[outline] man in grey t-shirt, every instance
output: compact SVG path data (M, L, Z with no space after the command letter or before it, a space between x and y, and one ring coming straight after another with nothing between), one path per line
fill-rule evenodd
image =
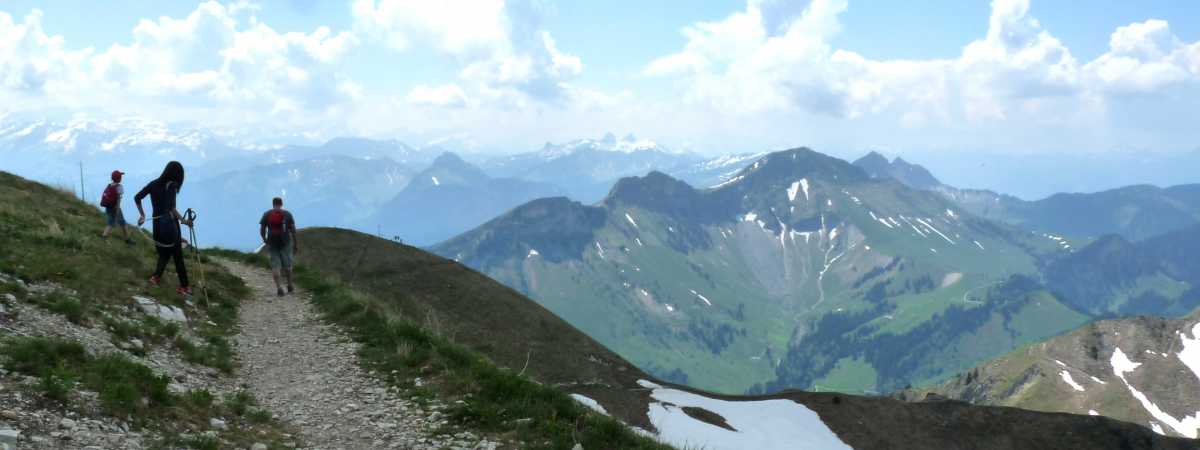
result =
M268 252L274 280L277 288L277 295L281 297L285 295L283 287L283 278L286 278L287 293L293 292L292 273L294 253L298 253L299 247L296 239L295 224L292 214L282 208L283 202L281 198L277 197L273 199L273 207L264 213L260 221L260 235Z

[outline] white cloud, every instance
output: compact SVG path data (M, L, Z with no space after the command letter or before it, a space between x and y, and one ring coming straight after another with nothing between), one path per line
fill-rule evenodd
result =
M356 0L352 8L357 28L398 50L405 51L418 44L428 45L456 58L462 66L460 78L476 89L482 97L517 106L526 106L526 98L547 103L563 103L571 99L571 88L567 83L584 69L580 58L560 51L550 34L540 27L541 14L533 0L455 0L436 2L413 0Z
M63 37L47 35L42 28L43 12L34 10L17 23L8 13L0 11L0 88L6 89L25 94L40 94L57 82L72 83L81 76L78 70L79 63L91 53L90 49L71 51L65 48Z
M651 61L643 71L648 76L680 78L686 87L684 101L727 113L787 112L793 110L850 119L872 116L887 116L904 125L978 126L1011 121L1035 123L1096 121L1108 107L1104 96L1114 91L1155 92L1172 83L1200 79L1200 44L1184 45L1169 30L1165 21L1151 21L1120 28L1113 35L1110 51L1089 64L1081 64L1064 45L1029 14L1029 0L994 0L985 36L966 44L959 56L952 59L906 60L871 60L849 50L834 48L829 42L841 29L838 18L847 8L847 0L813 0L807 3L779 0L748 0L745 9L716 22L700 22L682 30L688 42L681 51Z
M1095 60L1087 64L1086 69L1105 89L1117 93L1151 93L1169 85L1185 81L1194 81L1200 74L1200 42L1188 46L1172 33L1167 22L1160 20L1150 20L1118 28L1111 36L1109 51Z
M434 87L423 85L418 85L411 90L406 97L408 103L420 106L431 106L451 108L460 108L466 106L467 102L466 95L460 87L454 84L448 84Z
M238 2L229 6L210 1L202 4L184 18L143 19L133 28L129 44L116 44L99 51L89 48L72 52L66 49L62 36L46 36L40 25L42 12L34 10L22 24L13 24L9 15L0 12L0 73L11 96L21 89L36 94L45 107L65 107L78 110L96 109L108 113L130 113L192 119L200 116L210 123L226 120L235 123L321 116L352 104L361 94L361 88L338 72L342 57L358 43L356 37L346 32L335 34L323 26L310 33L279 33L252 15L254 8Z

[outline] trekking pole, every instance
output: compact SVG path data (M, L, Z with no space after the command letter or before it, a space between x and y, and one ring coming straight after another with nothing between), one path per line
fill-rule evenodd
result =
M197 242L194 224L197 214L193 209L189 208L184 212L184 219L190 223L189 228L190 240L193 250L193 255L200 272L200 289L203 295L204 304L207 309L210 302L208 293L204 267L201 261L200 252L200 248Z

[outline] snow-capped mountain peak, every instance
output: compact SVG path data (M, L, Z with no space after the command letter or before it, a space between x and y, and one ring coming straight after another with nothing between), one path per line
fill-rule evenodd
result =
M560 144L547 143L539 153L544 160L552 160L583 151L616 152L620 153L657 152L673 154L681 153L669 150L652 140L638 138L631 133L623 138L617 139L612 133L608 133L600 139L582 139Z

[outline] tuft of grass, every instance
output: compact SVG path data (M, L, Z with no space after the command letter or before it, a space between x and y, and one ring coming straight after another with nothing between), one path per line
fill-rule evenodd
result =
M428 393L425 388L445 398L462 398L463 402L454 404L447 412L457 425L503 434L525 443L528 448L570 448L578 443L586 448L663 449L671 447L635 433L619 421L581 406L562 391L536 383L521 375L496 366L481 354L422 328L419 324L390 315L379 301L322 276L316 272L298 268L297 282L312 293L314 302L328 320L345 327L361 345L360 354L365 365L379 373L389 374L388 381L415 394ZM423 388L414 388L409 380L418 377L432 381Z

